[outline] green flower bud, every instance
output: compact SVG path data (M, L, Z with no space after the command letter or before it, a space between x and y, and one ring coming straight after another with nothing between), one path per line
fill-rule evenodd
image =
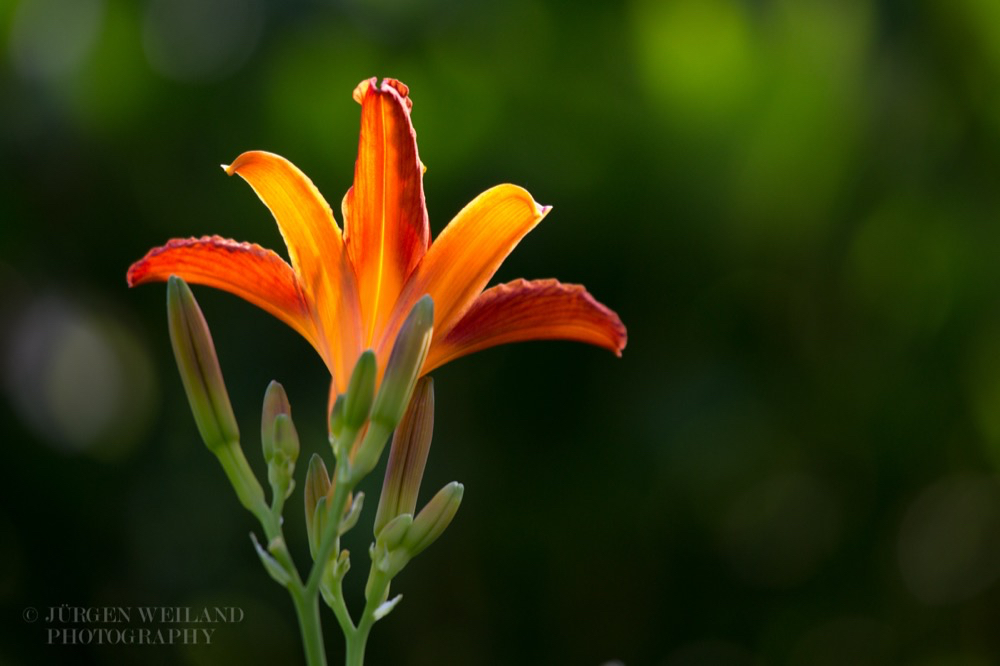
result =
M305 509L305 516L308 523L312 519L318 500L328 495L331 487L331 481L325 463L319 455L314 453L311 457L308 466L304 493Z
M208 326L191 290L183 280L172 275L168 280L167 297L168 323L171 342L184 387L199 431L205 444L213 451L239 441L239 433Z
M322 502L324 506L331 487L331 483L327 469L321 457L314 453L310 459L306 477L304 495L305 520L308 534L308 539L312 556L317 552L322 532L322 525L317 526L317 506Z
M425 295L414 305L399 331L389 359L380 389L372 408L371 420L384 424L391 430L398 424L407 405L430 346L433 331L434 311L433 301L429 295Z
M267 386L262 410L261 433L262 448L265 461L269 462L274 458L275 420L279 414L290 415L290 406L285 391L280 383L273 381Z
M381 530L376 539L376 550L381 549L389 551L396 549L402 542L413 522L413 517L409 514L403 514L393 519Z
M410 557L414 557L434 542L445 530L453 519L460 505L464 491L464 486L457 482L451 482L439 491L425 507L419 513L406 533L403 544L409 553Z
M335 590L337 590L339 584L350 569L350 554L348 549L342 550L337 558L330 558L323 570L320 583L320 591L324 600L331 608L335 608L338 602Z
M382 491L374 523L374 534L378 534L387 522L399 515L406 513L413 515L432 439L434 418L434 399L433 378L425 377L418 381L409 405L393 437Z
M406 536L413 523L413 517L409 514L403 514L388 522L377 536L370 549L373 570L366 585L365 596L367 600L371 600L373 594L378 588L376 581L380 575L390 579L403 569L412 556L403 545ZM378 603L383 602L388 591L387 587L381 591L382 596ZM376 569L380 574L376 575Z
M360 429L368 419L373 400L377 371L375 355L370 349L361 354L353 370L343 404L343 426L349 430L355 431Z
M307 518L307 530L311 557L315 560L317 554L320 550L328 513L326 506L327 506L328 497L324 496L318 499L311 517Z
M371 410L369 426L354 458L355 473L359 479L372 471L376 466L390 434L399 422L408 404L431 342L433 330L433 302L430 296L424 296L414 305L400 330L391 354L382 383Z
M276 415L273 426L273 442L275 459L281 459L290 463L293 468L299 454L300 448L299 438L289 413Z
M333 439L338 438L342 432L344 427L344 405L346 396L340 393L335 400L330 415L329 430L331 438L331 443L333 443Z
M293 477L296 462L299 451L299 443L296 431L288 414L279 414L274 418L273 431L273 447L272 456L268 463L268 478L274 497L280 497L282 501L289 497L295 485Z

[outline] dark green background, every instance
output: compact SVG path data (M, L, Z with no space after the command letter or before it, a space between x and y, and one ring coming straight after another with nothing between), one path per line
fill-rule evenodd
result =
M371 664L874 664L1000 664L1000 490L995 473L1000 451L1000 7L995 1L690 0L611 3L195 0L17 0L0 4L0 426L0 663L269 664L301 656L291 603L261 569L247 535L256 528L199 440L169 353L162 285L126 289L127 265L169 238L215 233L284 251L276 227L249 187L218 170L246 149L267 149L289 158L310 175L337 212L354 170L359 112L350 92L363 77L394 76L410 85L433 233L476 194L501 181L522 185L554 210L505 262L496 280L553 277L582 284L621 315L631 334L623 358L576 344L543 342L503 347L462 359L436 372L438 414L424 497L453 478L466 484L464 505L444 539L412 563L393 587L406 598L372 633ZM292 331L234 296L196 289L214 333L248 454L259 471L258 409L268 380L279 379L288 390L306 453L325 450L326 371L315 352ZM44 622L25 623L22 611L58 606L239 606L245 621L218 630L213 645L195 648L47 646ZM348 544L355 556L347 594L358 609L374 502ZM299 563L306 560L298 501L289 507L288 531ZM324 616L334 664L341 650L332 617Z

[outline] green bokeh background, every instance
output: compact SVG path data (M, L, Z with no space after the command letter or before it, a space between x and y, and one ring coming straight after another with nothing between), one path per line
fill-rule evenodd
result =
M432 229L437 234L466 202L497 182L519 183L555 210L510 256L495 280L553 277L582 284L621 315L631 334L623 358L577 344L542 342L496 348L436 371L438 416L423 497L452 479L466 483L464 504L448 534L396 580L405 600L372 634L371 664L796 664L1000 664L1000 266L1000 5L993 0L635 0L620 3L357 0L8 0L0 5L0 444L5 478L0 485L0 664L272 664L301 658L291 603L261 569L247 535L256 528L198 438L169 352L162 286L126 289L125 268L167 238L214 233L284 250L270 215L245 184L218 169L246 149L277 151L304 169L338 212L356 157L359 110L350 93L361 78L392 75L410 85ZM202 288L196 292L213 330L250 457L259 471L258 408L269 379L283 382L308 454L325 448L326 371L312 349L292 331L235 297ZM44 622L26 623L22 611L59 606L237 606L244 622L219 628L212 645L179 647L49 646ZM371 509L348 543L355 557L347 593L357 609L367 562ZM298 504L287 516L293 552L306 561ZM336 664L342 647L327 613L328 651Z

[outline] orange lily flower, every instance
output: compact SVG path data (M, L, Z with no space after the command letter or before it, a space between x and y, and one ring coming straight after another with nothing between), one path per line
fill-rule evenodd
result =
M288 250L290 264L270 249L213 236L173 240L152 250L128 269L128 285L167 280L171 275L231 292L277 317L305 337L323 358L332 376L331 396L344 391L356 360L365 348L375 350L380 378L399 328L412 306L426 293L434 299L434 333L422 375L457 357L500 344L535 339L570 339L604 347L619 355L626 344L626 331L618 316L591 296L582 286L563 284L555 280L518 280L483 290L511 249L551 210L538 205L526 190L508 183L491 188L466 205L431 245L422 181L424 168L418 156L407 86L398 81L369 79L358 84L353 96L362 106L359 151L353 184L343 201L343 234L329 206L312 182L287 159L261 151L245 152L224 169L245 179L274 215Z

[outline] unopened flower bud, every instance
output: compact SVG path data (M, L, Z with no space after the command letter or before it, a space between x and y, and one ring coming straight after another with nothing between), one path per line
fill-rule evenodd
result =
M437 539L445 530L453 519L460 505L464 491L464 486L457 482L451 482L439 491L425 507L419 513L406 533L403 546L408 550L410 557L414 557L425 549Z
M294 487L293 475L299 451L299 441L298 436L289 414L279 414L274 418L273 429L273 456L268 462L268 471L269 481L275 496L279 496L283 499L288 497Z
M261 431L262 448L265 461L269 462L274 458L275 420L279 414L290 415L290 406L285 391L280 383L273 381L267 386L262 410Z
M353 370L343 404L343 427L353 431L360 429L368 419L372 405L376 380L377 370L375 355L371 350L366 350L359 358Z
M381 530L376 539L376 549L384 549L388 551L396 549L402 542L413 522L413 517L409 514L403 514L393 519Z
M317 506L322 502L324 507L331 483L327 469L321 457L314 453L310 459L305 482L304 497L305 520L310 550L313 557L317 553L322 532L322 526L317 519Z
M375 542L370 549L370 555L372 562L372 567L391 580L409 561L411 557L407 549L402 546L407 533L413 522L413 517L409 514L403 514L388 522L377 536ZM374 591L377 589L374 571L369 576L365 592L366 599L370 600ZM386 587L381 593L383 597L379 599L379 603L385 600L384 596L389 591Z
M328 495L331 485L331 481L325 464L320 456L314 453L310 459L307 471L304 493L305 509L305 516L308 524L314 514L316 505L319 499Z
M384 424L391 430L398 424L408 403L428 351L433 331L434 309L433 301L429 295L425 295L414 305L399 331L389 359L380 389L372 408L371 420Z
M339 394L336 398L330 412L329 429L332 444L333 439L338 438L343 431L344 423L343 415L344 415L345 394Z
M206 445L213 451L239 441L239 432L219 365L215 349L207 323L188 285L180 278L172 276L168 280L167 297L168 323L171 342L184 387L199 431Z
M273 434L274 453L275 459L284 459L291 463L293 467L299 455L300 447L298 434L289 414L278 414L274 421L273 429L274 435Z
M374 534L378 534L387 522L404 513L414 514L418 495L433 434L434 410L434 398L433 379L425 376L418 381L407 409L393 437L382 491L374 523Z
M371 410L368 428L354 458L355 472L360 478L366 475L376 466L390 434L399 422L408 404L431 342L433 330L433 302L430 296L424 296L414 305L401 328L393 347L381 385Z

